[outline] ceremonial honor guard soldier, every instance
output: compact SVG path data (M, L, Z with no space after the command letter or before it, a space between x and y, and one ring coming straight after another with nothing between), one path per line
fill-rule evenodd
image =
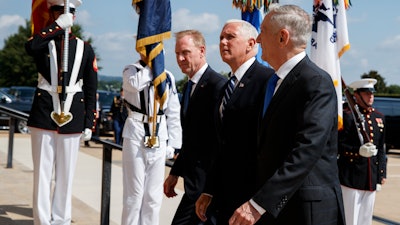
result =
M386 156L384 148L384 135L385 131L384 124L384 115L379 112L372 107L374 100L374 86L377 81L376 79L367 78L353 82L349 85L354 91L354 98L360 113L360 121L365 124L360 124L365 130L370 142L361 141L359 137L360 130L356 124L350 108L344 107L343 118L343 130L339 132L339 157L338 161L339 173L343 196L346 221L346 225L368 225L372 223L373 211L376 191L380 185L385 183L386 177Z
M27 53L33 57L38 71L38 84L28 122L31 132L31 137L34 174L33 214L35 225L71 224L71 208L72 186L81 137L85 140L90 140L95 125L97 79L97 67L95 54L91 46L70 33L70 28L73 24L75 9L81 4L81 0L70 0L65 2L61 0L47 0L49 11L49 25L31 37L25 45Z
M180 149L182 140L182 131L180 117L180 105L173 75L168 71L163 71L166 73L165 100L162 106L155 98L155 91L157 90L153 81L154 75L150 67L148 66L146 57L141 54L141 60L126 66L123 71L123 81L124 99L128 109L128 116L125 122L123 133L123 149L122 153L123 177L123 200L122 225L155 225L159 224L159 216L163 195L163 183L165 171L165 158L173 158L175 149Z

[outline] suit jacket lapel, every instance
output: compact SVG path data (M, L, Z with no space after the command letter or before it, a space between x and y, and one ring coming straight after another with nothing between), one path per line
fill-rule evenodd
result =
M236 101L236 99L240 97L242 92L243 88L245 88L247 83L250 81L253 75L253 71L256 64L257 62L258 64L257 59L249 68L245 73L241 79L237 84L235 88L233 93L232 93L230 101L227 103L227 107ZM226 84L225 87L226 89Z
M307 63L307 57L306 57L300 61L288 74L282 82L273 97L263 118L263 120L267 120L264 122L267 123L270 118L270 114L276 109L276 106L282 98L284 98L289 89L294 85L298 78L300 69L305 64L303 63Z
M210 73L208 73L209 67L207 67L207 68L202 76L196 85L195 88L192 93L191 97L191 101L197 98L198 94L199 91L200 93L202 88L203 89L207 84L210 77ZM189 103L190 105L190 102Z
M195 102L199 95L200 93L201 95L201 89L203 89L207 84L210 77L210 73L208 73L209 67L207 67L207 68L202 76L198 82L195 86L194 90L192 90L192 95L191 95L187 111L189 112L191 107L189 106L193 103L191 102Z

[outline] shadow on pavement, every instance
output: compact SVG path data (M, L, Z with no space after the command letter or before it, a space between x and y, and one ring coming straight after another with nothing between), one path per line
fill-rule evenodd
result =
M0 205L0 224L3 225L33 225L33 217L32 208L28 205ZM13 219L13 220L6 215L11 213L14 214L16 218L22 218L20 219Z

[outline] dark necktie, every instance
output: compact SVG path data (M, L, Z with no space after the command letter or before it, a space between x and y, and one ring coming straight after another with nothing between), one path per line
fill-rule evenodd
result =
M265 115L265 113L272 98L276 87L277 82L279 79L279 78L275 73L269 80L268 82L267 89L265 93L264 103L263 110L263 115Z
M227 87L226 87L224 95L222 102L222 114L224 110L226 105L230 98L233 92L235 85L236 79L237 81L236 76L234 76L234 75L229 78Z
M191 93L193 84L195 83L193 82L190 80L189 79L187 86L184 96L184 114L186 114L187 109Z

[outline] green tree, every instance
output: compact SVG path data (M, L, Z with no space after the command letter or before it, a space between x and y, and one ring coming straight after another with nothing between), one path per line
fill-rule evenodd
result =
M186 75L184 78L175 82L177 89L177 90L179 93L183 93L183 90L184 86L188 80L187 81Z
M0 86L24 85L29 86L35 86L37 83L37 77L36 68L34 64L33 58L26 54L24 47L24 44L30 36L30 27L28 22L26 22L26 27L19 26L17 33L12 35L7 39L5 40L4 47L0 52ZM34 76L31 75L36 73L36 75Z
M391 85L386 88L387 92L387 94L396 96L400 96L400 86L398 85Z
M122 86L122 83L119 81L105 81L99 80L98 83L98 90L105 90L115 92L119 92Z
M25 43L31 35L31 26L29 21L26 21L25 26L19 26L17 33L12 35L5 40L4 47L0 51L0 86L6 86L6 87L15 85L22 86L37 86L37 71L32 57L27 54L24 47ZM75 36L79 37L83 40L90 43L93 42L91 38L85 40L82 34L83 32L82 27L78 24L74 24L72 31ZM97 53L97 60L99 60Z

